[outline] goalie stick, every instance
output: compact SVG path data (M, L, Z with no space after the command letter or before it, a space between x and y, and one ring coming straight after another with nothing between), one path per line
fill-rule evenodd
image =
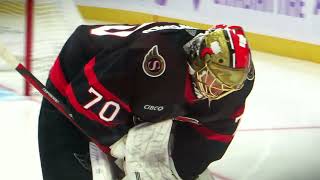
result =
M101 145L93 138L82 128L76 123L70 110L52 94L49 91L37 78L16 59L14 55L12 55L0 42L0 57L9 65L19 73L36 89L55 107L77 128L90 140L90 154L99 154L104 157L110 160L104 160L103 158L97 159L92 158L91 164L94 172L92 172L93 180L111 180L118 179L115 173L119 171L117 167L113 163L108 161L114 161L113 157L109 155L110 148ZM96 147L95 149L91 147ZM96 146L92 145L95 144Z
M93 138L82 128L76 123L70 110L60 101L52 94L49 91L29 70L25 68L25 66L20 63L13 54L11 54L0 42L0 57L9 65L19 73L23 76L23 78L31 84L36 89L42 94L44 98L48 100L51 104L59 110L64 116L68 118L70 122L80 130L84 135L88 137L90 141L97 145L103 152L108 153L109 153L110 149L108 147L102 146Z

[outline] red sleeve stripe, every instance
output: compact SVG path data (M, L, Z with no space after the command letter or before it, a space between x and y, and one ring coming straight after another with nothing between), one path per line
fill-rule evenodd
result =
M66 80L60 64L60 60L58 56L53 66L50 71L49 78L50 80L58 91L64 96L66 96L66 88L68 85L67 81Z
M113 126L116 124L114 123L105 121L99 118L95 113L90 110L84 109L82 105L78 102L76 97L75 96L74 92L71 86L72 85L69 85L66 90L67 97L70 103L77 112L83 115L91 120L97 121L97 122L106 126Z
M99 81L93 69L96 61L95 57L91 59L88 64L87 63L84 69L84 72L89 84L97 90L104 96L105 100L109 101L112 100L120 104L126 111L131 112L131 109L128 104L125 103L118 98L105 88Z
M230 143L232 141L233 137L233 135L230 135L220 134L203 126L196 125L192 124L193 128L194 128L201 134L209 140L213 140L218 141L225 143Z

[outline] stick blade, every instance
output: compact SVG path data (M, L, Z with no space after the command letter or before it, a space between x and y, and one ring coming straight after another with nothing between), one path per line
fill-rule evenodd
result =
M15 69L20 63L16 57L1 43L0 44L0 59L1 59L7 63L12 69Z

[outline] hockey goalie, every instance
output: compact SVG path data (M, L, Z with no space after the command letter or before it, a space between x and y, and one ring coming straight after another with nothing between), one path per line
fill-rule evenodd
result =
M217 25L207 30L203 30L176 23L158 22L136 25L83 25L78 27L64 45L50 72L46 85L52 94L60 99L71 111L77 127L71 123L53 106L47 100L43 99L39 120L39 143L43 180L105 180L116 179L135 180L140 179L144 180L207 179L211 178L207 168L210 163L221 159L232 140L245 106L245 102L254 84L254 68L248 43L243 28L236 26ZM84 129L97 143L93 143L76 127Z

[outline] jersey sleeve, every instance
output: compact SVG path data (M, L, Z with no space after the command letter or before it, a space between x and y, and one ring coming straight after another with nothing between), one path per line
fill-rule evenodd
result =
M68 39L63 47L50 71L47 84L47 88L51 92L69 108L70 108L76 124L82 128L89 136L99 142L101 146L109 146L112 144L124 135L131 125L127 120L130 118L130 113L123 108L119 110L115 108L119 108L112 102L105 102L105 98L102 94L91 89L88 83L92 78L89 80L85 79L83 80L80 78L85 78L92 73L92 63L96 56L106 51L112 51L113 48L122 43L125 42L125 38L121 38L110 36L100 36L92 33L92 30L102 26L89 26L83 25L78 27ZM111 118L106 115L111 111L116 112L117 117L111 117L114 119L118 119L117 123L110 123L100 117ZM56 112L58 117L59 112L47 103L43 104L47 104L42 107L41 111L45 112L47 108ZM63 117L62 121L69 121L67 118ZM86 93L86 97L81 95ZM89 105L94 101L95 104Z

